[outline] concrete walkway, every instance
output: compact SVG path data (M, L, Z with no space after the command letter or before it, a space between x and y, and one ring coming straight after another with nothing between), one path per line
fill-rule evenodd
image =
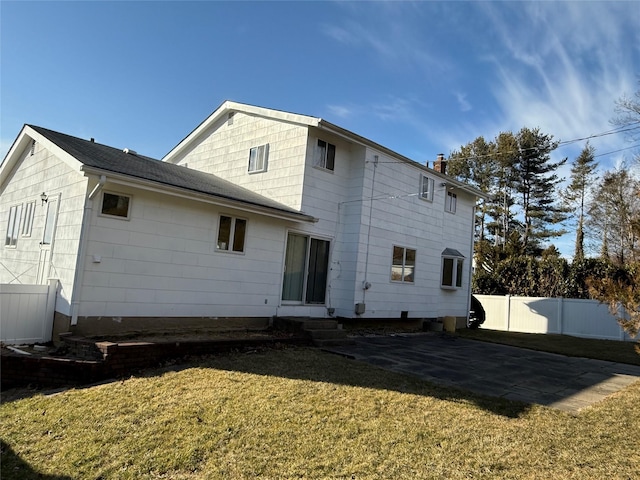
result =
M419 377L433 383L467 390L484 395L544 405L570 412L576 412L603 399L640 379L640 367L604 361L572 357L465 339L444 334L426 333L404 335L361 337L355 338L355 344L325 348L325 350L387 369Z

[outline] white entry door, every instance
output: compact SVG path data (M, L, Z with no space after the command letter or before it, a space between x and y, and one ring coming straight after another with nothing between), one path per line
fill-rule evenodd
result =
M47 211L42 240L40 243L40 252L38 265L37 282L39 284L46 284L50 275L51 265L51 258L55 237L58 209L58 197L54 198L50 198L47 204Z

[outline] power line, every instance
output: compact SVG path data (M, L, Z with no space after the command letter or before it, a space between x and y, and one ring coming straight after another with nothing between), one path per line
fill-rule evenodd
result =
M598 138L610 135L627 132L640 129L640 121L635 121L621 126L611 130L575 139L558 142L558 147L565 146L575 143L595 138ZM520 153L537 150L536 146L519 150L513 150L500 153L502 154L509 154ZM496 156L491 152L490 154L480 155L474 155L466 157L458 157L458 158L467 160L472 159L477 159ZM610 152L596 155L593 157L598 157L611 154L630 149L640 146L640 144L634 146L628 147ZM398 163L398 160L392 160L390 161L379 161L379 163L389 164L392 163Z

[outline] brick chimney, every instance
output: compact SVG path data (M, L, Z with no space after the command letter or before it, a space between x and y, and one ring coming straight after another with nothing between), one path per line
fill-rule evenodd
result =
M437 159L434 163L434 167L433 165L434 170L443 174L446 174L446 163L447 163L445 159L444 154L441 153L437 155Z

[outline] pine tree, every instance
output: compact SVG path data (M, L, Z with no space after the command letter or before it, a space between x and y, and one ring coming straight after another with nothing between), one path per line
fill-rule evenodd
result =
M585 204L590 187L593 183L597 166L595 159L595 149L587 142L584 148L571 167L571 180L568 186L563 192L563 197L567 206L573 210L578 210L578 218L577 222L574 261L578 261L584 258L584 221L586 206Z
M556 170L566 162L566 158L557 162L552 162L550 154L559 144L553 141L553 137L542 133L537 128L532 130L525 127L515 137L518 144L518 157L513 166L513 174L514 189L518 195L523 217L523 227L522 242L528 254L537 254L540 246L540 241L563 235L565 230L553 228L567 218L566 209L556 204L556 190L559 183L563 180L556 175Z

